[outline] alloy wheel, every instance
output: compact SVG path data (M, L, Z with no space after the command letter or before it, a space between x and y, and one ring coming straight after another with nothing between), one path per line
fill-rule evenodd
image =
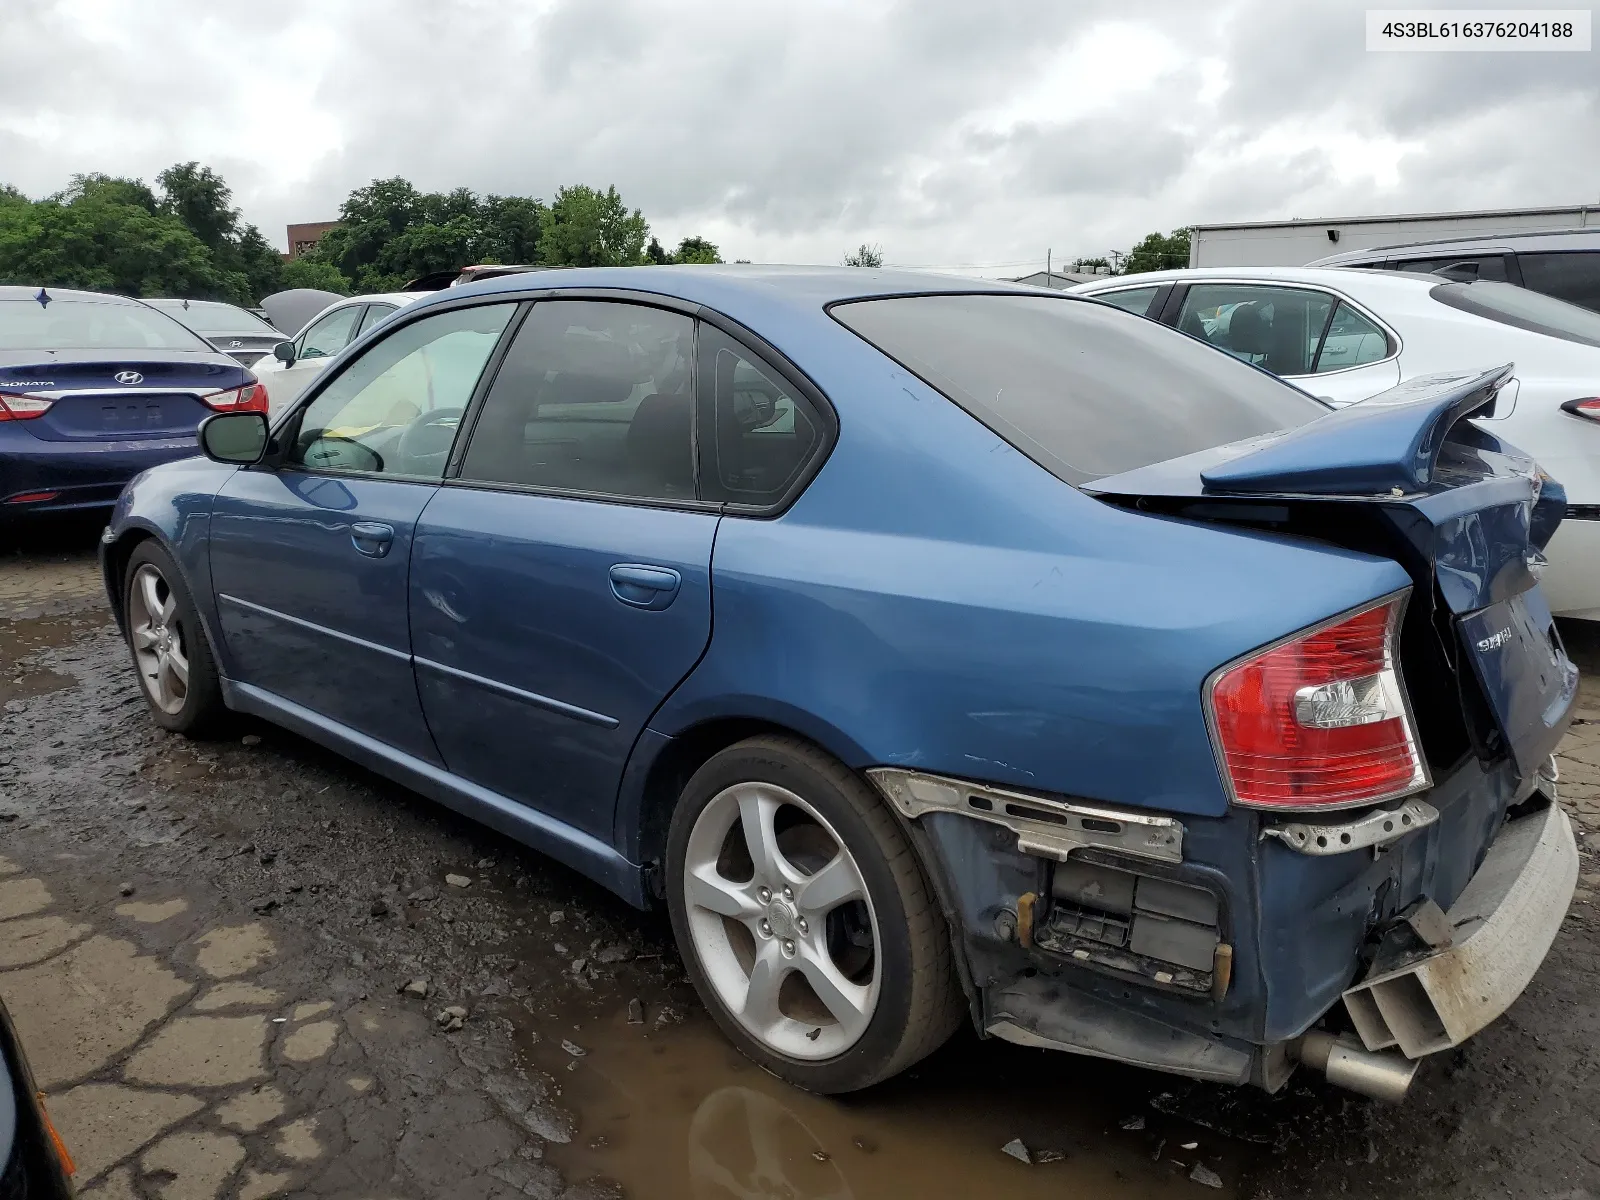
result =
M176 598L169 584L154 565L146 562L137 569L130 586L128 620L133 649L140 677L153 703L163 713L175 715L181 711L188 696L189 662L183 631L176 619Z
M860 868L838 833L812 805L795 793L767 782L751 781L732 785L714 796L697 817L686 846L683 882L690 935L700 964L720 1000L742 1027L771 1051L800 1061L833 1058L851 1048L867 1030L878 1003L881 971L877 917Z

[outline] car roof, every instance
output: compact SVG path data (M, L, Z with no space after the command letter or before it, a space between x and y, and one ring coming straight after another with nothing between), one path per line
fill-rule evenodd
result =
M1402 252L1423 255L1435 250L1444 255L1510 248L1523 252L1578 250L1600 250L1600 227L1563 230L1524 231L1389 244L1335 254L1316 260L1311 266L1333 266L1348 262L1365 262Z
M0 301L36 300L40 292L44 292L51 302L56 300L127 305L140 305L141 301L117 294L75 289L28 285L0 285Z
M1112 277L1067 289L1071 294L1090 294L1121 287L1159 285L1172 282L1234 281L1295 283L1347 291L1354 287L1369 291L1374 288L1417 291L1427 291L1445 281L1436 276L1385 270L1324 267L1251 267L1183 268Z
M878 296L916 294L987 293L1062 297L1063 292L989 280L896 269L734 264L553 269L533 274L503 276L419 295L425 305L442 304L470 296L580 288L632 290L697 303L737 316L741 310L770 316L777 310L815 314L830 303Z

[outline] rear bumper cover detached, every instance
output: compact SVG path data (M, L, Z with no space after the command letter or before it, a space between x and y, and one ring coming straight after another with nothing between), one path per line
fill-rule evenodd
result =
M1307 855L1265 837L1255 816L1235 810L1219 821L1168 818L1023 796L1005 789L888 768L869 773L902 818L950 920L975 1021L982 1033L1020 1044L1093 1056L1200 1079L1278 1089L1298 1061L1326 1071L1334 1082L1393 1100L1403 1094L1418 1057L1457 1045L1499 1017L1525 988L1555 940L1577 882L1577 845L1547 776L1523 785L1509 814L1474 765L1455 782L1485 797L1474 807L1445 787L1432 795L1452 816L1334 856ZM1067 897L1059 872L1072 862L1077 876L1099 864L1163 881L1211 887L1222 898L1216 961L1209 973L1197 963L1187 991L1181 968L1150 970L1122 952L1104 955L1060 943L1057 918L1044 916ZM1341 996L1363 1039L1345 1033L1335 1057L1355 1068L1338 1072L1305 1050L1321 1017L1337 1012ZM1440 870L1413 880L1412 860L1461 853L1476 827L1483 858L1454 877ZM1299 890L1264 889L1269 908L1254 914L1245 907L1266 857L1278 875L1300 863ZM1294 986L1303 968L1300 994L1319 993L1292 1024L1269 1012L1272 994ZM1286 924L1327 945L1317 954L1282 960L1282 937L1264 932ZM1374 901L1395 892L1403 905L1420 892L1432 922ZM1328 908L1356 904L1354 928L1328 920ZM1137 951L1143 891L1132 902L1133 938L1118 945ZM1381 1066L1382 1088L1361 1080ZM1424 898L1430 893L1450 906L1445 914Z
M1366 1048L1372 1052L1397 1047L1410 1059L1457 1046L1499 1017L1524 990L1548 952L1568 910L1578 876L1578 854L1570 821L1555 802L1505 824L1480 867L1446 916L1445 946L1377 962L1364 980L1344 993L1344 1003Z

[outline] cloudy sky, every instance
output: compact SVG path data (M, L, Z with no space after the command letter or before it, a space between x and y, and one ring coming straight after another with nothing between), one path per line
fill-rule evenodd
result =
M1001 275L1114 249L1124 249L1145 232L1198 222L1600 201L1600 60L1593 54L1378 54L1365 51L1364 3L1305 0L552 0L14 0L0 5L6 84L0 104L0 180L42 196L87 170L152 178L165 164L197 158L225 174L246 217L282 246L286 222L332 218L349 189L397 173L428 190L455 187L547 197L562 183L615 184L665 242L702 233L733 259L832 263L862 241L882 244L889 263Z

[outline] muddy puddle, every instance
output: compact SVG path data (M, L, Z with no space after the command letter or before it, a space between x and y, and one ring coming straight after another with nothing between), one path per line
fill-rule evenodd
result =
M550 1148L550 1157L569 1180L611 1179L630 1197L670 1200L858 1200L903 1197L1101 1198L1231 1196L1241 1163L1239 1145L1154 1110L1167 1081L1135 1071L978 1040L968 1032L906 1075L855 1097L827 1098L792 1089L739 1056L698 1008L681 1020L661 1022L657 1006L643 1004L642 1023L630 1024L627 1006L597 1000L598 1014L585 1021L539 1023L523 1031L526 1058L560 1082L562 1103L580 1117L571 1143ZM1017 1138L1032 1162L1017 1161L1002 1149ZM1212 1171L1220 1188L1190 1178L1196 1164L1203 1179Z

